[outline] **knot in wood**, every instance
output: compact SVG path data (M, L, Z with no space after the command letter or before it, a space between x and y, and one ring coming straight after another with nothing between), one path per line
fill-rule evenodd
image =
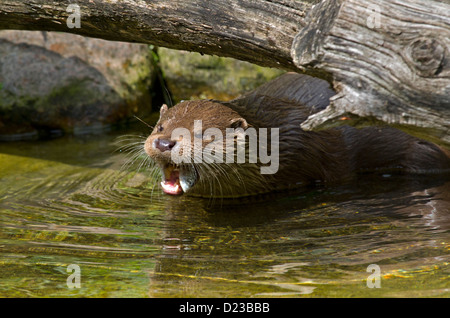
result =
M408 64L415 68L419 75L426 77L431 77L439 74L442 69L442 64L444 60L445 56L445 47L438 39L428 38L424 38L422 37L417 39L410 43L407 50L409 54L407 54L408 58Z

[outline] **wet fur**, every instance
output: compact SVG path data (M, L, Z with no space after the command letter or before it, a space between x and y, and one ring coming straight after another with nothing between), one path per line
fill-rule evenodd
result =
M185 164L181 167L199 175L199 181L188 194L209 197L234 197L251 195L301 186L319 181L325 183L334 183L352 179L361 173L439 173L450 169L450 159L444 150L429 142L411 136L399 130L388 127L371 127L360 129L344 127L315 132L305 132L299 126L308 116L325 108L334 92L321 81L304 75L289 73L238 99L228 102L209 100L183 102L167 110L162 110L160 119L146 143L147 151L153 161L166 162L170 159L169 154L151 150L151 141L158 137L170 138L172 130L178 127L188 128L192 133L194 120L203 120L203 130L209 127L221 128L225 137L225 128L237 126L280 129L280 170L274 175L261 175L258 164L217 164L195 163ZM158 126L164 126L163 131L158 131Z

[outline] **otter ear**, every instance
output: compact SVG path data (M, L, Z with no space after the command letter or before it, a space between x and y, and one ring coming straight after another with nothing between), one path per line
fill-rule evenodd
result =
M238 128L247 129L249 125L248 125L247 121L243 118L235 118L231 120L231 122L230 127L235 129Z
M161 116L168 111L168 106L165 104L163 104L160 109L160 116Z

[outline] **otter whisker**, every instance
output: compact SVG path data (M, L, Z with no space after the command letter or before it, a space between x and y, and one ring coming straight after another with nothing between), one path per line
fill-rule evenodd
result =
M154 128L154 127L150 125L135 115L132 116L144 124L148 127L152 129Z
M153 199L154 191L157 186L155 186L159 183L157 181L160 177L160 170L158 166L154 164L155 163L150 160L149 161L149 165L152 165L149 170L150 178L151 179L153 184L151 192L151 199ZM158 194L160 194L159 191Z
M217 182L219 190L218 190L221 195L223 193L222 186L215 172L211 167L212 166L205 164L207 165L196 165L199 169L200 177L200 181L201 179L202 183L206 183L206 181L208 186L209 184L209 194L210 192L209 198L213 200L214 200L215 195L216 191L215 183Z
M127 161L122 165L122 169L124 170L128 169L135 164L136 161L141 160L147 160L147 159L144 152L139 151L135 151L132 153L130 153L129 152Z
M145 154L144 147L146 137L135 135L124 135L116 139L115 144L120 147L116 151L120 152L125 154L126 161L121 165L121 170L128 170L132 166L138 161L140 160L141 162L137 171L139 171L141 166L145 161L149 160L147 155Z

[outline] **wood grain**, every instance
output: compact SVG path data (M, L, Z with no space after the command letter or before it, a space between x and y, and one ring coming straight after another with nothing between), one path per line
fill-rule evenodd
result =
M438 128L437 136L450 143L450 7L447 3L428 0L391 0L387 1L361 0L347 0L343 1L325 1L311 11L307 20L312 22L298 34L294 42L292 53L295 61L299 67L312 66L322 68L333 74L338 95L334 97L330 107L323 112L310 117L303 127L309 129L320 126L328 120L349 113L364 117L373 117L386 122L410 125L433 129ZM323 20L323 9L331 19ZM374 24L373 16L378 12L378 21Z
M315 1L307 0L235 0L219 1L197 0L155 0L149 1L115 0L87 0L67 1L29 0L1 0L0 5L0 29L11 29L57 31L68 32L111 40L146 43L176 49L192 51L213 55L232 57L264 66L280 68L288 70L297 70L290 55L290 49L294 37L304 25L304 17ZM81 28L69 29L66 24L69 13L65 11L70 3L79 4L81 13Z

